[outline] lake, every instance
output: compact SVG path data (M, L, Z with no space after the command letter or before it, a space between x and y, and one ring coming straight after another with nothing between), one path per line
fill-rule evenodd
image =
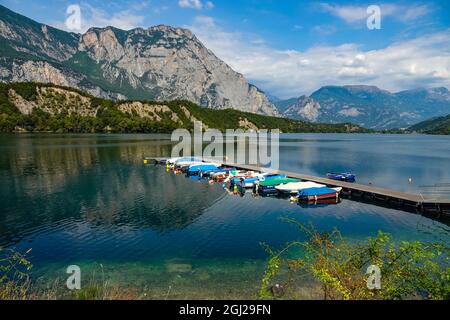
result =
M448 225L419 215L346 200L337 205L303 208L283 199L230 195L218 184L213 185L166 172L162 166L143 166L143 157L168 157L172 146L168 135L24 135L0 135L0 246L15 249L22 252L32 248L29 258L33 264L33 280L42 286L67 277L65 271L68 265L80 265L84 282L90 279L107 279L109 284L140 289L146 298L165 299L201 298L212 299L254 298L258 291L267 256L262 247L262 242L278 248L289 241L305 239L294 226L281 220L284 216L313 224L319 230L330 230L336 226L349 241L358 241L377 234L379 230L391 233L396 241L417 239L425 241L450 240L450 229ZM450 198L450 136L327 134L282 134L280 142L280 169L322 176L331 171L351 171L357 174L358 182L436 197ZM305 282L299 298L315 298L317 293Z

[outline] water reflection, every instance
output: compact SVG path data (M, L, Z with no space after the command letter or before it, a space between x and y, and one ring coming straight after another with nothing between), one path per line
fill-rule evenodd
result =
M14 143L2 136L0 158L1 189L0 198L2 209L0 215L0 244L8 244L16 242L44 226L56 226L67 221L85 221L93 225L128 226L142 228L150 228L162 232L187 226L200 215L204 209L208 207L223 195L223 190L199 183L195 184L181 177L170 175L156 175L156 171L141 165L145 155L167 156L171 149L171 144L166 140L149 141L145 138L135 137L129 141L125 135L115 138L107 136L60 137L39 139L33 136L13 138Z

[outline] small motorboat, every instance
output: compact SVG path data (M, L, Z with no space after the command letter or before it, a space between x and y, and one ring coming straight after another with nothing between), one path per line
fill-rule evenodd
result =
M307 181L305 182L293 182L285 184L279 185L275 187L280 193L285 194L298 194L299 191L304 189L313 188L317 188L326 187L325 185Z
M176 157L178 158L173 158L167 159L166 164L170 166L174 166L178 164L192 162L202 162L202 159L197 158L193 157Z
M262 182L263 181L275 179L282 179L287 178L287 175L285 174L272 174L264 173L260 175L259 180L260 181Z
M293 178L289 178L286 177L282 178L270 178L260 182L256 184L256 189L259 193L264 194L277 193L278 191L276 188L276 186L282 185L290 183L295 183L300 182L300 180Z
M354 174L348 173L328 173L327 176L328 179L336 180L339 181L350 182L352 183L356 181L356 177Z
M202 170L198 173L200 174L204 177L207 177L213 179L213 177L215 174L219 174L223 173L226 174L228 173L230 169L226 169L218 167L217 168L209 170Z
M241 170L239 171L230 171L229 177L227 179L231 184L231 186L237 185L241 186L242 184L242 179L245 179L256 178L258 174L253 171L249 171Z
M210 173L210 179L216 182L224 182L230 175L230 173L233 169L229 170L227 170L214 172Z
M175 164L174 166L174 170L176 171L178 170L185 173L188 172L189 168L192 166L197 165L201 165L205 163L203 162L188 161L186 162L180 162Z
M300 190L297 197L299 202L307 202L323 200L330 199L339 199L339 194L342 190L342 188L315 187L311 188Z
M260 173L259 174L255 174L249 177L242 177L240 183L241 187L244 188L252 188L257 184L262 181L264 181L268 179L285 178L286 178L286 175L280 174Z
M240 184L242 188L253 188L256 182L257 183L259 181L259 177L250 177L248 178L240 178Z
M198 175L200 171L201 172L220 169L219 168L218 165L213 163L203 163L199 164L194 164L190 166L189 167L187 171L188 174L191 175Z

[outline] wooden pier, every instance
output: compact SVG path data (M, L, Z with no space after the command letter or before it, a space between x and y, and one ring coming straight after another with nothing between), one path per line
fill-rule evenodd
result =
M245 170L260 172L264 172L276 174L284 174L291 178L295 178L306 181L310 181L326 185L330 187L343 187L342 196L347 199L400 210L417 213L433 217L438 219L443 218L450 218L450 199L437 199L417 194L413 194L367 185L333 180L299 173L280 170L274 170L267 168L256 166L231 163L223 163L224 166ZM166 158L146 158L145 161L152 161L158 163L164 163Z

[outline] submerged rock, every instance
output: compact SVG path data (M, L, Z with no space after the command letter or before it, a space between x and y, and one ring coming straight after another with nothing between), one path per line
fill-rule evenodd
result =
M286 293L286 289L284 285L280 284L274 284L270 289L271 294L275 297L282 297Z
M172 273L188 273L192 272L193 268L191 264L185 263L168 263L166 266L166 268L167 272Z

